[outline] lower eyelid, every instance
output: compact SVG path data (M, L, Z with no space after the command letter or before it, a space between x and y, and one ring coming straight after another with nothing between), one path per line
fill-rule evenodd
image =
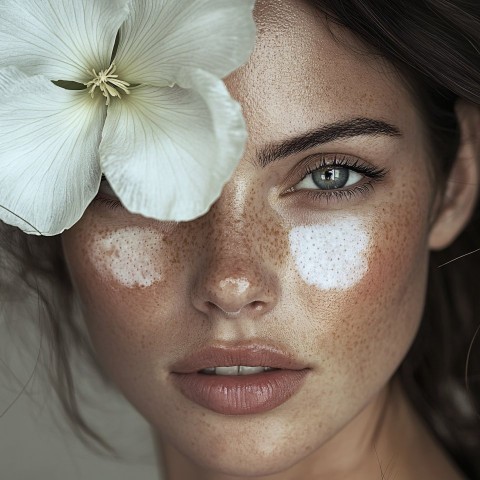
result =
M374 191L374 180L370 180L369 182L346 190L339 189L333 190L310 189L306 189L295 192L297 193L301 193L312 201L319 202L324 202L327 206L333 203L342 202L347 202L358 196L366 197Z

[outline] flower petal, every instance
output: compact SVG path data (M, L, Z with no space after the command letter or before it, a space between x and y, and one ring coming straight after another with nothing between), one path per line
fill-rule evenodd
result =
M98 150L106 108L100 95L94 101L86 91L68 91L56 86L43 76L28 77L14 68L0 70L0 170L0 220L18 227L30 234L55 235L72 226L82 215L85 209L97 193L101 177L101 173L98 161Z
M121 25L129 13L127 0L0 0L0 68L13 65L31 75L41 74L52 80L75 81L85 83L91 79L90 70L94 68L98 71L109 66L117 33Z
M116 58L120 78L131 83L164 86L174 83L178 71L183 68L199 68L214 74L219 78L223 78L248 60L254 46L255 38L255 26L252 13L255 0L134 0L131 7L132 13L122 26L120 43Z
M129 97L113 103L108 111L100 153L102 168L113 189L129 211L160 220L188 221L203 215L220 195L222 188L231 176L243 153L246 137L246 131L240 105L231 98L223 82L209 73L198 70L179 75L180 82L187 88L142 86L132 89Z

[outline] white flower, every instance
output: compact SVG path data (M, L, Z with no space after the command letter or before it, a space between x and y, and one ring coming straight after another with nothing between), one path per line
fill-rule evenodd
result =
M0 0L0 220L19 227L27 233L58 234L76 223L98 191L102 172L128 211L161 220L190 220L204 214L220 194L242 155L246 139L246 130L240 106L230 96L221 79L246 62L253 48L255 31L252 13L254 0Z

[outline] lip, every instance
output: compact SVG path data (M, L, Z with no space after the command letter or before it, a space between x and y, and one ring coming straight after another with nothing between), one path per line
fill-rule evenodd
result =
M307 365L295 358L292 354L271 346L250 344L230 347L224 346L212 346L198 351L173 365L170 377L175 387L189 400L201 406L217 413L228 415L240 415L260 413L274 409L285 402L300 390L310 369ZM277 369L256 374L232 376L226 375L208 375L199 373L200 370L217 366L233 366L235 365L271 367Z
M265 366L279 369L296 370L302 370L308 368L306 364L295 358L293 354L273 346L254 344L247 345L225 346L210 346L197 351L176 363L172 365L171 371L175 373L181 373L185 374L197 372L203 369L219 366L233 366L237 365L250 366Z

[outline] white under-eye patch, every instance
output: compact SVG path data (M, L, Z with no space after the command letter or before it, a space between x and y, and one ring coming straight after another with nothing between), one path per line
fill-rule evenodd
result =
M96 240L94 247L91 251L90 259L99 273L104 276L127 288L149 287L160 280L162 276L158 266L158 256L162 240L159 236L151 232L138 228L125 228L101 237Z
M370 243L370 235L362 221L355 217L333 219L321 224L296 227L289 234L290 249L299 274L306 283L323 290L340 289L347 289L359 282L368 270L368 262L367 253Z

